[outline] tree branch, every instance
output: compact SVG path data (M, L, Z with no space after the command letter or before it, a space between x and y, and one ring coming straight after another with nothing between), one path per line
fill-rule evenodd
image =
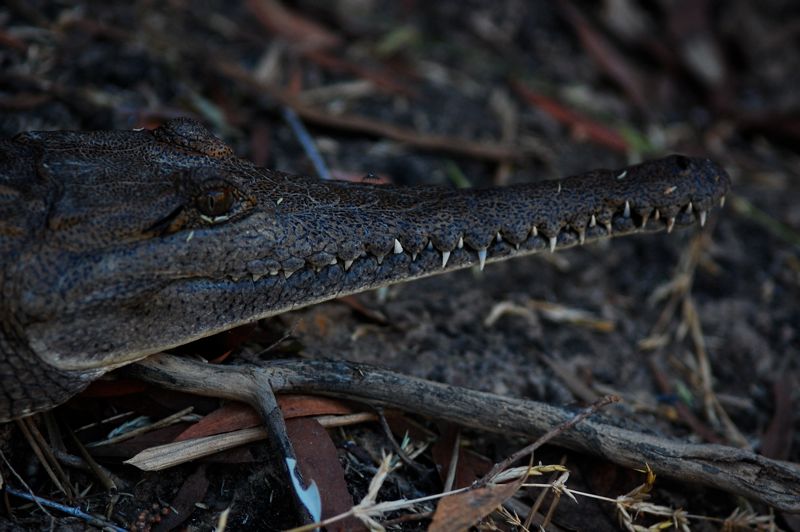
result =
M574 412L568 409L534 401L511 398L428 381L346 361L316 360L288 360L272 361L260 366L214 366L160 353L124 370L140 378L163 386L188 392L250 402L254 396L253 390L262 389L266 382L276 393L299 392L322 394L396 408L478 429L536 437L574 417ZM625 467L640 468L647 464L658 474L715 488L766 503L786 512L800 512L800 465L769 459L746 450L714 444L691 444L624 429L600 420L587 419L554 439L553 443L575 451L593 454Z

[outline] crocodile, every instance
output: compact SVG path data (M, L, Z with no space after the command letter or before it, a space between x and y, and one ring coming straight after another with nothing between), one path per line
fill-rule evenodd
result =
M542 251L553 251L609 237L704 223L709 209L722 202L731 184L727 173L712 160L674 155L617 170L596 170L563 179L484 189L454 189L438 186L403 187L364 182L324 181L261 168L235 156L231 148L193 119L173 119L154 130L26 132L0 143L0 422L26 416L61 404L108 371L211 334L286 311L357 292Z

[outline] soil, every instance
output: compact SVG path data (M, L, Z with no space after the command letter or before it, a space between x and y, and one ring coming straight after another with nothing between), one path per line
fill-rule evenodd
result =
M735 184L724 209L714 211L704 229L629 238L487 266L485 272L463 271L356 296L355 303L333 301L286 314L186 351L216 351L216 344L234 345L233 360L292 356L343 358L449 384L562 405L578 405L612 391L625 400L604 412L637 430L694 441L746 445L773 458L800 463L800 281L800 35L800 11L791 1L675 2L482 1L394 2L382 0L199 2L6 2L0 11L0 135L47 129L125 129L154 126L175 115L202 119L243 156L265 166L296 173L315 171L283 114L285 102L300 101L339 119L324 123L298 111L330 170L339 178L359 179L369 173L397 183L490 186L559 177L600 167L615 167L672 152L713 157L729 171ZM145 473L121 463L143 447L170 440L164 431L128 446L117 444L95 456L127 486L113 496L84 471L69 470L79 496L69 500L54 486L15 424L2 427L3 484L100 516L122 528L148 529L156 519L192 530L212 530L225 510L230 530L277 530L297 525L287 489L262 443L158 473ZM79 397L50 414L55 425L74 428L127 410L159 419L191 403L200 414L214 410L218 402L149 389L147 393L101 401ZM723 520L736 510L753 512L787 530L800 526L799 518L676 479L658 477L649 502ZM364 497L383 450L394 450L378 422L330 430L354 504ZM644 482L644 475L556 448L536 454L536 463L567 463L572 488L617 497ZM44 511L6 492L0 527L11 529L81 529L95 525L55 510ZM561 499L548 530L614 530L621 526L612 504ZM437 459L428 450L418 458L422 470L405 467L391 474L378 500L418 497L442 491ZM493 464L527 443L516 437L464 430L463 443ZM448 149L431 149L353 124L351 116L451 139ZM521 158L499 162L465 152L467 142L512 145ZM263 84L257 91L223 67L238 66ZM425 530L431 520L399 521L394 530ZM495 512L480 526L519 529ZM418 417L415 421L442 436L453 429ZM82 441L101 438L112 426L79 432ZM693 530L717 529L721 523L693 518ZM180 519L174 518L178 497L186 505ZM590 319L570 319L569 311L587 312ZM397 511L375 519L383 522L408 513ZM514 310L489 318L503 304ZM651 525L657 520L643 516L638 524Z

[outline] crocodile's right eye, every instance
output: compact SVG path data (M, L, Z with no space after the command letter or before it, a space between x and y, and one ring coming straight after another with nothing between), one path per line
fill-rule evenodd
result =
M196 201L198 210L204 215L213 218L223 216L230 211L234 201L234 195L233 190L229 187L219 187L206 190L200 194Z

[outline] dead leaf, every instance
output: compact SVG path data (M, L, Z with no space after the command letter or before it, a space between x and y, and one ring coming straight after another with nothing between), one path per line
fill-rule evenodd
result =
M353 413L353 409L343 402L336 399L320 396L294 394L292 395L281 395L277 397L277 402L286 419L308 416L331 415L348 414Z
M162 521L153 527L153 532L162 532L175 529L184 523L191 515L195 508L195 504L202 501L207 491L209 484L205 471L205 465L200 465L184 482L176 495L172 500L169 505L174 511L170 512Z
M554 99L535 92L519 82L515 82L511 85L519 95L530 104L540 109L558 122L570 128L574 136L578 138L584 138L591 142L608 148L617 152L624 153L628 152L628 143L623 136L616 131L573 110L566 107Z
M262 425L263 419L248 405L242 403L232 402L212 412L180 434L174 441L180 441L229 432ZM308 416L347 414L352 413L352 409L338 400L319 396L303 395L283 395L276 398L285 419Z
M307 418L299 418L286 421L287 432L296 453L299 467L305 482L316 482L322 501L322 518L325 519L348 511L355 503L348 490L343 471L338 459L338 453L328 433L317 420ZM365 530L363 524L353 516L327 526L327 530Z
M175 438L175 442L228 432L239 429L248 428L260 425L263 422L261 418L250 406L243 403L229 403L205 416L200 421L189 427Z
M473 452L460 448L458 457L454 482L452 488L456 489L469 486L488 472L493 465L491 461ZM433 445L431 449L432 457L437 466L442 480L446 479L452 455L456 432L454 426L448 424L442 435Z
M519 488L517 483L492 485L445 497L439 502L428 532L450 532L458 530L466 530L488 515L515 493Z

